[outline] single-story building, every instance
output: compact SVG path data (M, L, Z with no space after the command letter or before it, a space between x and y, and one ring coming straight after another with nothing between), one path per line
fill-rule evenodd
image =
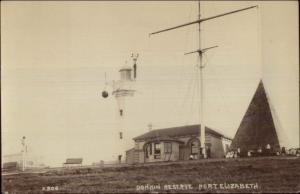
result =
M64 163L63 164L64 167L77 167L82 166L83 159L81 158L70 158L66 159L66 162Z
M42 168L46 167L45 166L41 161L40 157L37 156L31 153L26 153L24 157L25 157L23 161L23 156L22 152L19 152L19 153L4 155L2 157L2 163L1 165L2 169L8 168L11 170L13 165L16 170L22 170L23 162L24 160L25 164L24 165L25 169Z
M15 171L21 169L21 167L20 167L18 162L5 162L4 164L3 162L2 170L5 171Z
M126 163L132 164L133 163L145 163L150 162L169 161L188 160L192 158L194 159L198 159L201 157L200 152L200 146L199 129L200 125L192 125L188 126L173 127L162 129L152 130L144 134L132 139L135 141L135 147L131 149L126 151ZM207 155L210 158L220 158L224 157L229 149L232 139L210 128L206 127L205 130L206 131L205 144Z

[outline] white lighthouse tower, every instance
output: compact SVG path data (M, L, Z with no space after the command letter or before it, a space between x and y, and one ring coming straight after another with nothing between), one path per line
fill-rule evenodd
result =
M128 123L127 119L128 115L128 102L134 95L136 90L135 89L136 72L137 66L136 62L138 57L138 53L137 55L132 54L133 63L132 67L126 64L120 68L119 73L120 76L119 80L112 82L112 95L115 96L117 103L117 118L118 124L114 136L114 140L113 144L114 144L113 158L117 160L120 163L125 161L126 155L126 150L132 148L132 138L130 135L127 123ZM103 97L107 97L108 94L105 90L102 94Z

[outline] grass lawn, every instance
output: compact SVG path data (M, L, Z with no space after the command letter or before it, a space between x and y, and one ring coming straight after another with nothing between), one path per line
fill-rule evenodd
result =
M231 193L236 192L245 193L262 192L291 193L300 192L300 158L292 157L267 157L263 158L218 159L178 162L173 162L130 166L101 168L99 167L90 167L66 169L50 169L44 173L26 173L2 176L2 192L14 193L127 193L151 193L202 193L213 193L220 192ZM50 191L47 191L47 187L50 187Z

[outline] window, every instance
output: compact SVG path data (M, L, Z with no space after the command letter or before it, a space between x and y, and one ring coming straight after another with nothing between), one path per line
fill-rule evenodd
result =
M149 154L152 155L152 144L150 142L149 147Z
M119 132L119 135L120 139L123 139L123 133L121 132Z
M197 141L193 141L192 143L191 141L191 154L198 154L199 152L198 146L198 142Z
M155 143L154 146L154 154L160 155L161 153L161 148L160 143Z
M139 149L139 143L137 142L135 142L135 149Z
M161 152L161 144L159 143L155 143L154 146L154 159L160 159L161 158L161 154L160 156Z
M145 157L148 158L149 158L149 148L148 150L149 146L148 144L145 149Z
M146 158L149 158L149 155L152 155L152 144L151 143L147 145L146 146L145 150Z
M123 116L123 109L120 109L119 112L120 112L120 116Z
M228 144L225 144L225 153L227 153L230 149Z
M167 153L171 153L172 151L172 143L168 142L164 143L164 152Z

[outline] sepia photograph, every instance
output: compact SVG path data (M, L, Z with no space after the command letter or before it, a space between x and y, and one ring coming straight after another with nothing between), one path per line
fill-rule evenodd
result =
M1 1L1 194L60 193L300 193L299 68L299 1L105 1L13 1Z

